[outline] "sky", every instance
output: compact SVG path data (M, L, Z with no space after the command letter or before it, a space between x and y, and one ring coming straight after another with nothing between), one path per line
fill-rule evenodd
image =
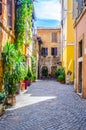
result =
M46 26L50 27L54 27L58 26L59 23L61 18L61 9L60 5L59 0L36 0L36 2L34 2L34 6L35 10L36 18L35 26L42 26L46 27Z

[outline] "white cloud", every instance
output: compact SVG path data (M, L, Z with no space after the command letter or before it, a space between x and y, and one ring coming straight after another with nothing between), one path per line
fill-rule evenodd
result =
M61 11L60 2L59 4L58 0L38 0L38 2L35 2L34 6L35 5L36 18L37 17L39 19L49 19L60 20L61 18Z

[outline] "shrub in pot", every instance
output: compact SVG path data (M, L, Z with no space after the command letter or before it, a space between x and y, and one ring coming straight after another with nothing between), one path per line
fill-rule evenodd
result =
M28 65L28 74L27 72L28 80L28 87L30 85L32 81L31 82L32 78L32 71L30 67Z
M61 67L55 70L55 75L56 79L59 75L65 75L65 72L64 67Z
M14 76L15 78L14 74L9 74L9 72L5 72L4 77L4 88L6 93L7 99L7 104L14 105L16 103L16 99L15 95L17 88L15 81L15 80Z
M64 75L60 75L56 78L62 83L66 82L65 81L65 76Z
M28 83L28 76L25 76L24 81L25 85L25 89L27 89Z
M2 56L3 60L3 64L4 78L4 88L6 93L7 101L8 103L8 99L10 95L11 96L13 100L13 97L15 97L14 94L15 96L16 88L17 88L16 85L17 79L16 78L16 74L14 73L15 63L16 63L17 51L15 48L15 46L8 41L3 49ZM13 103L11 105L15 104L12 102L9 103Z

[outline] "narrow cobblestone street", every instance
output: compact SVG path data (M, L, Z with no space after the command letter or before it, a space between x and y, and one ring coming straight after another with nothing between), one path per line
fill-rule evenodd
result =
M0 118L0 130L86 130L86 100L80 98L74 91L73 85L64 85L57 82L53 80L42 80L44 81L38 80L37 82L33 83L32 84L29 88L28 86L28 91L25 93L17 96L17 104L13 108L6 110L5 114L1 117Z

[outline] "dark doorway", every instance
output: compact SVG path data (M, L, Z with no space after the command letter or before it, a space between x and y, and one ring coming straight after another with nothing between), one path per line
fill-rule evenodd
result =
M79 62L79 79L78 92L81 93L82 93L82 62Z
M47 66L43 66L42 68L42 72L41 70L42 77L47 77L48 75L48 70Z

